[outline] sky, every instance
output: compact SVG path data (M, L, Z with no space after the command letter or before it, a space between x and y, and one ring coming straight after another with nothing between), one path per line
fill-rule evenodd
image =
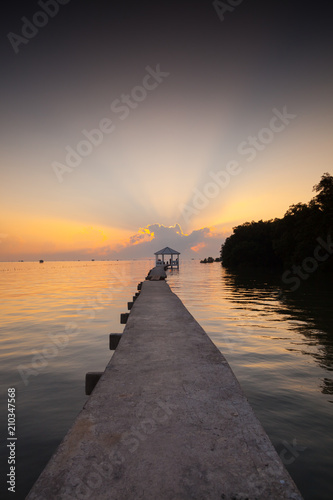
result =
M218 257L222 243L236 225L249 221L282 217L291 204L309 201L314 195L312 188L326 171L332 174L333 77L332 54L332 9L330 1L304 6L304 2L237 0L222 1L118 2L66 0L7 2L5 15L1 16L1 170L0 261L28 260L127 259L153 257L154 252L166 246L179 250L184 258Z

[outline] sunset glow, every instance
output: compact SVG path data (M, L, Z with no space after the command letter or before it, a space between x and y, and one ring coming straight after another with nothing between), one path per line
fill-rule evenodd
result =
M331 171L332 79L330 52L325 44L326 26L318 11L318 30L309 38L309 20L298 13L298 39L281 11L265 5L257 9L244 3L222 24L211 3L189 8L164 6L162 15L155 4L144 17L138 6L125 14L120 7L70 4L30 42L20 46L17 55L8 39L3 64L2 93L5 97L2 111L1 146L2 168L0 235L0 261L43 258L56 260L93 258L114 259L152 257L154 249L178 244L184 258L218 256L221 245L234 226L247 221L282 217L291 204L310 201L313 188L323 173ZM7 32L19 29L21 15L34 15L33 7L25 3L23 11L6 18ZM163 20L159 36L153 31L155 15ZM90 26L89 47L84 29L85 23ZM95 29L90 19L99 19ZM158 231L146 229L157 224Z

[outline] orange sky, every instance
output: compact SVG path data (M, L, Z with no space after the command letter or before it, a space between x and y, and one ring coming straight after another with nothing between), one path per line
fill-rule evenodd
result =
M309 39L307 18L302 21L297 11L298 24L288 24L280 8L273 16L269 7L253 8L245 2L223 26L211 4L193 7L193 15L184 17L181 4L164 8L163 24L157 4L151 11L152 23L141 10L127 12L122 22L114 21L124 14L120 5L106 7L82 4L79 23L75 5L68 6L53 28L49 26L16 56L8 43L4 58L1 85L4 98L0 139L1 171L0 260L111 258L150 257L155 250L167 245L175 248L188 257L218 256L221 245L234 226L247 221L282 217L291 204L310 201L313 188L324 172L331 172L332 144L331 52L327 48L325 19L317 20L324 24ZM96 15L103 30L94 30L90 21ZM104 14L118 8L123 13L113 16ZM88 46L86 34L88 28L92 30ZM228 169L231 163L237 165L231 173ZM68 24L66 15L73 16Z
M112 175L102 168L96 181L96 172L88 170L88 164L83 171L72 172L60 185L51 170L37 178L29 174L29 169L22 174L23 179L19 183L13 171L5 173L8 188L2 198L3 211L1 217L0 242L0 260L7 260L49 258L81 258L93 256L97 258L116 258L144 256L137 248L144 241L132 239L141 229L155 223L167 228L179 224L185 236L203 228L210 228L210 237L202 236L202 241L193 240L193 244L185 248L188 256L218 255L221 244L234 226L246 221L282 217L290 204L309 201L313 195L312 187L329 167L330 139L327 126L317 130L317 140L313 142L308 121L298 118L250 163L235 150L229 152L229 158L224 164L207 169L212 149L211 130L206 143L202 142L187 154L183 151L184 165L168 166L168 157L159 159L161 169L170 172L165 178L159 171L154 171L154 155L150 150L150 160L138 174L140 159L126 175L124 171L112 172L116 179L116 187L106 188L102 175L107 179ZM237 174L229 176L229 180L223 187L217 184L211 174L226 171L227 163L232 160L238 163ZM146 241L156 239L155 248L177 243L171 233L166 241L146 230ZM106 151L98 151L89 159L91 163L106 155ZM132 137L132 155L143 143L136 144ZM110 216L108 220L103 212L103 205ZM136 247L129 253L128 247ZM199 155L194 163L195 152ZM144 138L139 134L138 141Z

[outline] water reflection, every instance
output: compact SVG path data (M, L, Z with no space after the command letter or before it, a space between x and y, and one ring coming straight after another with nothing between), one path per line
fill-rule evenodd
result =
M183 261L179 277L170 277L170 284L227 359L238 379L254 410L295 482L299 488L305 500L331 500L333 496L333 483L331 473L333 465L332 349L332 288L330 283L317 282L305 283L295 293L281 287L281 276L272 273L252 272L230 273L217 264L187 263Z
M1 360L0 369L0 407L6 408L7 387L15 387L17 392L17 430L19 437L17 461L17 491L14 498L20 500L24 498L71 425L87 399L84 392L84 379L86 371L103 371L111 356L108 346L108 333L123 331L119 318L136 289L136 285L145 276L150 265L148 261L132 262L96 262L45 262L42 266L38 263L0 263L0 313L3 321L0 327ZM6 472L8 467L5 447L0 448L0 469ZM0 412L1 428L5 429L5 412ZM2 487L1 498L11 498L7 490Z
M298 290L293 292L281 287L281 276L273 273L258 271L235 273L224 270L224 281L230 292L228 299L246 309L268 316L272 319L278 315L281 321L287 322L289 331L301 334L301 339L294 340L290 339L290 347L286 346L287 351L300 353L305 356L310 356L318 363L320 367L329 372L333 371L333 321L332 317L333 289L331 283L323 279L310 282L304 282ZM328 376L322 379L320 386L324 394L332 394L333 379Z
M224 270L219 263L207 264L182 260L180 270L168 271L168 282L227 358L251 404L279 453L288 460L287 467L306 500L331 500L333 493L331 471L333 466L332 363L332 291L329 284L305 283L295 293L281 288L280 276L255 273L234 274ZM14 385L18 390L18 401L20 444L18 471L19 481L17 499L22 500L85 402L84 376L87 371L103 371L111 355L108 349L108 333L123 331L118 319L135 290L154 263L148 261L120 262L77 262L0 264L0 311L3 319L0 337L2 349L0 375L2 393L1 408L5 407L6 389ZM29 377L29 385L24 385L17 370L17 365L30 363L34 352L42 352L52 336L56 338L70 320L76 322L81 331L36 375ZM1 464L4 471L7 467L4 454Z

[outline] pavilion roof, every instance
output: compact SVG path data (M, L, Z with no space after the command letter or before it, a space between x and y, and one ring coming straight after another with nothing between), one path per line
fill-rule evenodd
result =
M166 255L164 254L170 255L175 254L180 255L180 252L177 251L170 248L170 247L166 247L156 252L155 251L155 255Z

